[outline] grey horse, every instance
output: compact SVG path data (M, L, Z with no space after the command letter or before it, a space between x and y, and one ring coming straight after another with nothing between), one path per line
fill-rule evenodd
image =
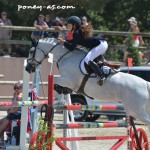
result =
M89 77L84 87L84 93L89 96L99 100L113 101L117 101L123 103L127 114L144 122L150 125L150 83L136 76L125 73L120 72L116 73L113 73L109 75L105 83L101 87L96 83L100 80L98 78L93 76ZM67 87L74 91L78 91L81 84L85 75L80 68L80 63L87 53L83 50L77 49L71 52L63 46L58 43L57 39L51 38L47 38L45 39L40 39L38 43L34 43L35 45L30 49L29 56L27 63L26 70L31 73L35 70L36 66L40 64L45 57L51 52L54 56L54 61L56 61L58 65L59 70L61 74L61 77L55 79L55 84L56 84L62 87Z

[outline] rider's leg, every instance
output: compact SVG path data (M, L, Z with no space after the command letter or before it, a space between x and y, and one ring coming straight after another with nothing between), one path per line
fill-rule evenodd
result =
M98 63L97 65L94 61L89 61L88 65L90 66L90 67L94 72L95 73L99 76L101 77L102 76L102 72L99 66L98 67Z
M85 59L85 61L97 75L101 76L101 71L98 65L92 61L96 58L96 57L105 53L108 47L108 45L106 41L101 41L101 44L100 44L96 47L92 49L91 50L86 56Z

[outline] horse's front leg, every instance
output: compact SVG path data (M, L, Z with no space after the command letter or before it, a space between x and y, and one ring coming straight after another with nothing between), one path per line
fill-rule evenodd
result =
M72 91L73 87L71 85L70 87L70 82L67 82L69 81L65 79L67 78L60 76L62 77L55 77L54 80L54 89L58 94L62 94L63 92L63 94L72 93Z

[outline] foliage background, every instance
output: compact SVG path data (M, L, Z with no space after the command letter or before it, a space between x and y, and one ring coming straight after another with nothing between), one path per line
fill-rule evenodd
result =
M94 29L98 30L109 31L128 31L129 27L129 24L127 23L127 19L133 16L137 18L138 22L138 25L142 33L143 32L149 32L150 28L150 11L149 7L150 5L150 1L148 0L108 0L102 1L104 0L93 0L95 1L89 0L53 0L33 0L35 1L27 0L0 0L0 12L4 10L8 12L9 16L9 17L14 25L21 26L33 26L34 19L35 21L40 13L45 15L48 14L52 17L53 20L56 16L67 18L71 15L76 15L80 17L85 15L86 16L87 16L89 21L92 22ZM29 10L25 9L25 10L18 11L18 5L32 6L35 5L41 6L50 5L55 5L53 4L62 6L63 5L69 5L77 7L75 9L55 10L50 10L44 9L41 11L37 10L39 9L33 10ZM125 37L117 36L107 36L108 41L109 45L122 45L122 42ZM13 39L29 39L31 34L31 32L19 32L13 31ZM118 60L122 59L122 52L120 51L113 50L115 51L109 50L108 49L107 54L107 58L111 57L113 59ZM145 38L146 43L148 43L149 39ZM113 56L111 55L114 54Z

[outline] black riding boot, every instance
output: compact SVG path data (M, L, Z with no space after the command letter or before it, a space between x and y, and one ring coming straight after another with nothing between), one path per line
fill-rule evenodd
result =
M90 66L90 67L94 72L95 73L99 76L101 77L102 76L102 72L98 65L94 62L93 61L89 61L88 65Z
M100 77L100 79L97 83L101 86L103 85L105 79L106 79L102 72L102 71L96 63L92 61L89 61L88 65L90 66L90 67L94 72L95 73Z

